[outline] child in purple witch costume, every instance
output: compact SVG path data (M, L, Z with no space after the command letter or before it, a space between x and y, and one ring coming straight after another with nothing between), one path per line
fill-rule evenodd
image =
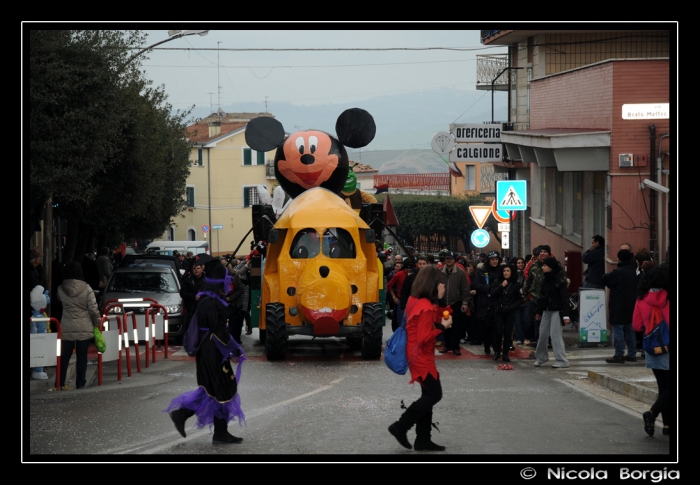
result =
M196 357L196 367L198 388L174 398L164 412L168 412L178 432L185 438L185 421L196 413L198 429L207 425L214 428L213 443L239 443L244 439L231 435L227 430L229 421L236 419L243 425L245 417L240 405L240 397L237 391L242 362L246 360L242 348L230 335L227 322L227 303L222 299L231 289L233 278L225 267L216 260L210 265L205 265L206 271L205 282L197 297L196 315L200 329L209 329L209 333L201 344ZM237 361L235 372L231 360Z

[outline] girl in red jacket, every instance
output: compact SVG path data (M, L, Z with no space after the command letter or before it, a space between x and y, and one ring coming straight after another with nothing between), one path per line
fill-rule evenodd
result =
M401 445L408 449L413 448L407 437L408 430L416 424L416 437L414 445L416 451L444 451L445 447L434 443L430 440L433 408L442 398L442 390L435 362L434 350L437 336L446 329L452 327L452 317L443 318L443 313L447 308L438 307L434 302L444 297L445 285L440 282L440 270L432 265L427 265L419 271L411 288L411 294L406 305L406 322L407 342L406 349L411 377L410 383L418 382L421 387L421 397L410 405L397 422L390 425L388 429Z
M635 331L644 332L645 326L649 324L653 310L659 311L670 327L670 309L668 292L669 282L668 266L664 264L645 272L638 289L638 297L636 301L633 315L632 326ZM675 419L674 406L671 405L670 382L670 359L669 352L657 355L646 352L646 367L651 369L656 379L658 388L658 398L649 411L643 412L644 428L649 436L654 436L654 423L659 414L663 415L663 435L670 435Z

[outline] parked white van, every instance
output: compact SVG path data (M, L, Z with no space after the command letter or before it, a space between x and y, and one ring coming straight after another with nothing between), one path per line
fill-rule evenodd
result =
M203 253L210 254L210 250L208 241L153 241L146 247L146 254L165 254L172 255L176 249L179 253L186 254L189 250L195 255Z

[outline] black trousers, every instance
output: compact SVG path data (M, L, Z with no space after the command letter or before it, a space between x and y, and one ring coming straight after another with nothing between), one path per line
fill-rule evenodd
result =
M242 344L241 338L242 330L244 322L244 314L241 308L237 308L232 305L229 305L229 332L238 344Z
M421 397L412 403L402 415L398 421L400 426L407 431L415 424L420 422L428 424L427 430L425 426L421 426L420 433L421 435L427 432L428 438L430 434L430 421L433 411L433 407L442 399L442 388L439 378L435 379L432 375L429 374L424 380L419 380L421 387Z
M500 314L496 315L493 326L493 347L495 352L502 352L503 355L508 355L509 349L512 345L512 338L515 319L515 312L504 314Z
M665 426L674 426L675 416L671 416L670 395L670 370L652 369L654 375L656 379L658 388L658 395L657 399L651 407L651 411L655 416L662 415L662 421Z
M444 334L445 336L445 348L449 350L456 350L460 349L460 345L459 341L463 336L466 326L466 319L467 317L465 313L461 311L461 301L450 305L452 312L452 318L453 322L451 328L445 330Z

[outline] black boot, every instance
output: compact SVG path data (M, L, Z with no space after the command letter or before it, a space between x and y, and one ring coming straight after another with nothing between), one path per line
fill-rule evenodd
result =
M185 427L185 423L188 418L195 414L194 412L185 408L181 408L170 412L169 415L175 426L177 431L181 434L182 437L186 437Z
M219 418L214 417L214 427L213 444L220 444L239 443L243 441L243 438L236 437L228 432L227 428L227 424L226 420Z
M402 415L398 421L389 426L388 430L402 446L408 449L412 449L412 446L407 437L407 433L419 419L419 414L412 408L414 405L413 403Z
M416 424L416 439L414 443L414 449L417 451L444 451L447 447L439 445L432 442L431 437L432 413L428 413L420 418Z
M509 362L511 361L510 358L509 358L507 353L503 353L503 354L502 358L503 362Z
M501 352L499 351L495 351L494 354L493 359L494 361L499 359L501 356Z

